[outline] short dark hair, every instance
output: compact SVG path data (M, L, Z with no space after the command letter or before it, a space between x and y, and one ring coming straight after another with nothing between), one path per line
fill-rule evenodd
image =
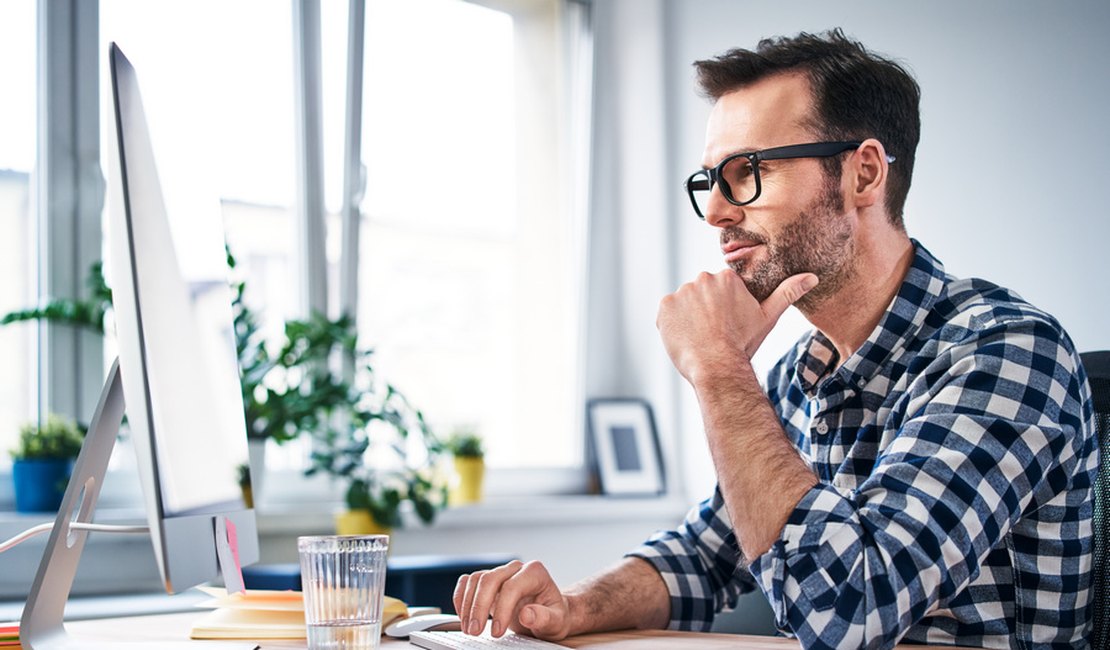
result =
M714 58L695 62L699 86L706 97L715 101L727 93L779 73L802 72L808 79L813 93L816 115L813 127L819 137L833 141L877 138L897 161L890 168L886 200L891 222L901 227L905 200L911 183L916 147L920 138L919 86L912 76L898 63L868 50L860 43L849 38L838 28L821 34L801 33L794 37L767 38L760 41L754 51L736 48ZM840 172L840 157L827 160L826 169L838 179Z

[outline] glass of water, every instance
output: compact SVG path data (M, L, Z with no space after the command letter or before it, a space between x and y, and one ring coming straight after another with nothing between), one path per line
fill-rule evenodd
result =
M298 544L307 631L308 650L378 650L380 641L382 610L389 537L385 535L329 535L298 537Z

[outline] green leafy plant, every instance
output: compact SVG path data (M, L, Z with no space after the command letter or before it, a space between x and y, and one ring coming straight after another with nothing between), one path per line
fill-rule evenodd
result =
M13 460L59 460L76 458L80 452L86 432L74 421L51 413L44 424L29 423L21 427L17 447L10 451Z
M246 281L239 279L232 282L232 311L248 437L257 440L272 439L279 444L295 439L320 427L321 421L345 395L344 386L340 386L329 367L332 354L337 345L344 347L354 345L356 334L348 318L332 322L317 314L307 321L290 321L285 324L283 341L276 347L262 333L257 316L245 301ZM236 259L228 252L228 267L234 273L237 268Z
M41 320L86 328L100 334L105 334L105 317L112 307L112 294L103 277L102 262L92 263L86 283L90 291L89 297L85 299L52 299L43 306L10 312L0 319L0 326L18 322Z
M455 457L459 457L480 458L484 457L483 440L477 433L469 429L458 429L447 440L445 444L446 449Z
M346 316L334 320L315 313L308 319L287 321L280 341L267 341L256 313L247 305L245 280L232 280L232 309L248 438L283 443L307 435L312 441L311 465L305 474L328 474L346 483L345 501L350 509L367 509L380 524L395 527L402 525L402 503L409 501L420 520L430 523L446 501L446 487L431 469L444 447L433 434L424 417L395 387L377 378L371 363L372 350L359 347L355 322ZM13 312L0 319L0 324L37 320L64 323L105 333L105 317L112 309L110 290L104 280L100 262L90 268L88 299L54 299L42 307ZM354 375L346 378L338 367L343 356L354 358ZM233 278L238 269L234 256L228 251L227 262Z
M306 320L286 323L286 343L276 355L278 373L270 370L255 403L255 421L265 427L281 426L280 435L309 435L313 442L308 475L325 473L346 483L345 501L351 510L367 510L379 524L391 527L402 526L401 504L410 501L418 517L428 524L446 501L446 487L431 469L443 448L428 425L422 412L414 407L396 387L378 377L371 363L372 350L359 348L353 321L345 316L333 321L317 314ZM354 374L348 380L336 369L337 361L346 355L354 360ZM259 361L259 368L268 367L272 361ZM258 361L267 357L261 352Z

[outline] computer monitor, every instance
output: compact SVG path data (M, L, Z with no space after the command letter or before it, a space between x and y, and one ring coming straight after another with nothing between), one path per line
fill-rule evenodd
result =
M123 53L113 43L109 53L118 142L111 150L119 159L108 171L119 176L109 186L116 195L109 201L111 281L120 364L128 420L134 441L154 548L167 591L177 592L218 575L212 522L217 515L230 519L240 533L240 561L257 559L257 540L253 511L245 505L239 479L240 468L248 463L246 428L234 331L224 232L216 204L211 211L180 213L165 207L135 71Z
M134 446L154 553L166 590L172 594L222 576L230 588L242 589L239 567L258 560L257 528L253 510L245 504L239 477L248 460L246 429L234 337L224 235L218 212L185 214L165 206L135 69L114 42L108 52L116 139L109 145L109 261L119 359L111 370L26 604L21 626L21 642L32 648L73 647L63 625L64 607L87 533L72 522L89 522L125 410Z

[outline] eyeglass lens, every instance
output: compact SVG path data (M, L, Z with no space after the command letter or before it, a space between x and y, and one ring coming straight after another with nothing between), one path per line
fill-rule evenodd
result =
M738 156L725 162L723 166L718 169L718 181L721 185L720 189L726 197L737 203L747 203L756 197L758 190L755 171L750 160L744 156ZM691 197L695 201L699 213L704 216L708 213L708 207L711 194L711 189L709 181L710 171L704 170L694 175L689 184Z

